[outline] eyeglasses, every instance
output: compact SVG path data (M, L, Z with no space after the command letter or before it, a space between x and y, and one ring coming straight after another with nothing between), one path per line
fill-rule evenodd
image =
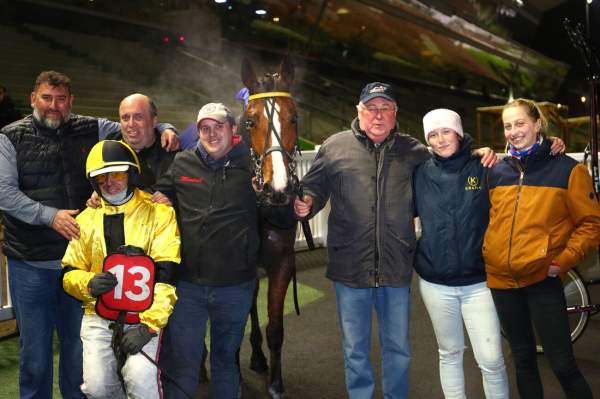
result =
M106 183L109 177L110 176L112 180L121 182L128 178L128 172L119 171L121 172L112 172L101 174L97 176L93 177L98 185L102 185Z
M375 106L365 106L361 104L362 109L366 110L370 115L376 115L380 112L382 114L388 114L393 112L397 110L395 106L391 106L385 105L380 108L379 108Z

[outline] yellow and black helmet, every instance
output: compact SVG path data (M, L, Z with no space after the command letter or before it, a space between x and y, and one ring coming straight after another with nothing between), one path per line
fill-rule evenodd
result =
M95 176L105 173L130 170L134 168L136 173L141 173L141 167L137 156L135 152L129 145L122 141L109 140L105 140L97 143L91 150L87 158L86 165L86 175L89 180Z

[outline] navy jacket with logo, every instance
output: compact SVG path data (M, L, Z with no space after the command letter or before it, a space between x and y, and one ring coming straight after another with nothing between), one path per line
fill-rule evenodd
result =
M414 182L415 209L422 222L422 235L418 243L415 270L424 279L432 283L453 286L463 286L485 281L485 268L482 253L483 238L489 221L489 202L485 179L486 169L480 164L480 158L471 155L471 137L465 136L458 153L446 160L436 156L420 165L414 172Z

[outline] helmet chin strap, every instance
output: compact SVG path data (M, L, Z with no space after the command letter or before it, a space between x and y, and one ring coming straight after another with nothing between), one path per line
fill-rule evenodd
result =
M112 195L104 192L101 189L101 197L110 204L116 206L121 205L125 203L130 200L133 194L133 191L130 191L128 187L122 191L118 193Z

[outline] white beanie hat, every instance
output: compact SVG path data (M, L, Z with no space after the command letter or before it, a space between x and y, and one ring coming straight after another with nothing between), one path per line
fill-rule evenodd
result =
M462 139L464 136L460 115L454 111L448 109L440 108L441 109L436 109L429 112L423 117L423 124L425 139L427 143L429 133L438 128L448 128L454 130Z

